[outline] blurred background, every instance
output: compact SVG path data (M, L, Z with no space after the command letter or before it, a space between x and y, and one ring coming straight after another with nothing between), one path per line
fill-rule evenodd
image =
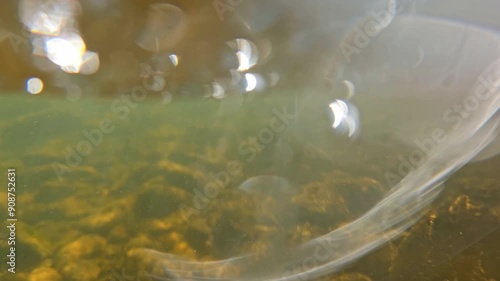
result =
M500 49L484 30L500 31L499 0L481 0L478 4L463 0L341 1L311 0L5 0L0 10L0 117L0 168L17 167L20 173L18 240L19 273L14 277L2 269L0 280L31 281L156 280L149 275L158 272L161 278L174 278L176 273L169 267L186 258L209 261L251 253L271 253L269 260L257 265L278 276L277 265L286 264L288 250L354 221L382 199L393 186L387 182L387 171L399 172L402 158L415 150L414 139L423 140L434 129L455 124L441 120L443 111L467 95L470 84ZM471 164L451 178L433 206L424 209L418 222L398 237L349 266L318 280L353 281L381 280L500 281L500 208L499 156ZM397 15L418 15L415 22L402 20L387 34L367 48L343 79L345 59L339 51L341 43L355 44L359 27L373 19L373 10L390 22ZM182 206L191 206L197 195L195 188L202 188L231 161L243 163L242 169L209 205L189 221L182 217ZM81 144L90 141L87 133L102 129L102 120L109 120L116 129L91 146L89 154L80 153ZM129 93L148 93L148 100L135 110L112 106ZM419 49L418 34L435 28L456 40L464 29L472 35L455 46L453 40L435 40L442 34L422 34L428 50ZM471 118L461 118L469 126L451 132L468 141L467 129L482 122L481 109ZM369 244L369 236L359 235L344 247L346 260L357 247ZM472 61L478 44L469 38L491 39L476 66ZM281 132L271 131L270 120L289 115L294 116ZM198 270L185 263L176 280ZM173 100L196 99L205 101L164 106ZM287 97L250 102L254 95ZM169 259L158 258L147 249L170 253ZM447 80L446 70L468 79ZM81 157L74 166L69 159L77 150ZM1 209L6 208L6 191L1 190ZM433 83L411 84L424 76ZM410 39L400 48L398 35ZM458 61L470 64L472 75ZM255 267L241 271L251 277ZM204 272L215 279L228 276ZM432 58L444 53L444 62ZM416 67L425 59L427 69ZM264 130L272 135L262 142ZM460 29L470 23L479 28ZM371 52L388 56L371 58ZM158 269L156 261L168 263ZM426 17L446 18L440 22ZM269 209L258 210L264 202ZM398 173L398 181L407 175Z
M150 76L151 87L165 89L161 84L168 75L166 88L173 96L182 93L189 95L216 91L212 82L233 79L237 86L245 88L247 83L245 79L236 81L232 70L242 73L251 68L260 73L259 82L267 86L276 84L286 70L285 80L292 82L299 78L314 77L313 69L320 58L312 56L311 48L319 50L330 47L324 41L319 45L319 32L316 27L310 30L322 11L318 1L298 8L296 3L281 1L266 2L262 1L170 1L166 2L150 1L86 0L82 1L70 0L24 1L5 1L0 13L0 85L3 93L26 89L27 78L38 77L43 83L45 91L54 95L77 91L84 95L110 96L123 93ZM303 52L308 48L308 56L298 54ZM161 74L162 78L153 77Z
M4 1L0 14L0 86L3 92L25 89L27 78L39 77L50 94L80 91L84 95L107 96L122 92L138 84L146 77L161 74L163 78L152 78L149 83L157 88L167 89L172 94L216 91L220 88L212 82L231 78L237 86L245 88L248 82L244 79L237 79L231 69L243 73L251 69L260 75L257 79L261 88L278 84L297 85L306 81L313 83L330 83L323 79L327 75L324 65L350 28L364 19L368 11L385 5L380 1L360 1L358 7L340 2L332 5L327 1L272 1L256 0L252 1L234 0L194 1L112 0L52 0L36 1L32 0L14 1ZM466 1L427 1L404 0L391 2L398 7L398 14L415 13L464 21L470 21L491 28L500 28L493 9L482 9L495 6L494 0L483 0L480 5L471 5ZM46 43L50 41L54 44L46 50ZM72 52L63 58L61 52ZM238 43L235 39L245 39Z

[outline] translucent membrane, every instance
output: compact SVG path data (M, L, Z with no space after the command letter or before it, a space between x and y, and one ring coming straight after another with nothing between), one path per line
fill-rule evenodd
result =
M216 261L202 261L142 248L130 250L129 257L137 260L140 272L157 280L308 280L337 271L398 235L418 220L424 210L438 195L446 178L495 140L498 132L499 83L500 71L500 36L493 32L463 23L418 16L399 16L387 21L387 27L376 28L372 36L362 33L369 20L363 20L361 24L347 33L342 42L352 52L336 51L328 55L326 78L339 85L347 81L357 90L354 96L349 95L349 103L357 107L359 135L353 143L338 141L328 110L330 104L336 100L337 93L305 84L304 93L292 97L298 110L296 118L290 123L287 137L295 140L295 146L312 145L317 152L326 151L325 157L337 155L336 163L356 169L355 163L362 163L361 143L369 143L374 151L389 149L395 155L401 155L399 166L412 166L406 174L398 174L399 179L388 185L387 192L372 208L360 205L359 210L368 209L365 213L345 224L338 224L336 229L292 248L278 243L285 234L278 232L274 238L275 244L263 252L248 252ZM266 191L265 184L276 183L277 189L298 192L285 178L293 178L293 174L277 167L278 177L267 176L253 179L253 183L264 180L264 187L255 188L250 180L241 185L242 192L256 192L277 200L282 195ZM293 219L285 221L282 209L277 211L283 220L273 223L285 227L295 223ZM293 214L294 199L283 195L283 202L291 202L289 211ZM382 177L391 183L392 174L382 171ZM296 183L303 186L308 182Z

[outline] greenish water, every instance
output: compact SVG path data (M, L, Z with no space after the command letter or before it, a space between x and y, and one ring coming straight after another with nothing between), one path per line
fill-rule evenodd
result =
M248 253L258 253L270 250L283 252L351 221L372 207L391 188L384 179L384 172L397 169L399 155L407 151L402 144L389 139L370 142L362 139L354 142L327 132L314 135L316 129L325 127L318 114L297 115L295 95L283 93L275 96L220 101L179 99L167 104L151 99L129 104L120 99L70 101L47 97L19 94L0 97L0 166L4 173L10 168L16 168L16 275L9 274L4 261L0 280L151 280L140 271L142 262L130 254L133 249L147 248L199 260L215 260ZM498 173L499 157L471 165L449 179L443 193L417 224L400 237L326 280L500 280L500 233L498 229L500 222L500 180ZM248 194L237 188L245 180L260 175L275 175L290 181L291 197ZM197 197L209 184L223 182L210 198ZM1 255L6 261L8 233L2 232ZM2 210L7 210L7 189L0 190ZM255 210L264 206L268 208L261 211L258 218ZM7 187L5 175L0 182Z

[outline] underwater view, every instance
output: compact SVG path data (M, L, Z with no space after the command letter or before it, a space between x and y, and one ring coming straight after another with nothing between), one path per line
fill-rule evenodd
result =
M500 147L499 134L500 76L500 1L480 0L473 3L463 0L190 0L6 0L0 11L0 167L1 171L0 209L5 225L0 233L0 281L157 281L161 280L310 281L423 281L500 281Z

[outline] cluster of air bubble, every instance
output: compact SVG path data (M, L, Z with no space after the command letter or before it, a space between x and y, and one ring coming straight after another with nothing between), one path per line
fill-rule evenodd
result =
M276 85L278 77L275 73L269 74L269 79L265 79L262 74L254 73L249 71L263 59L256 44L249 39L243 38L235 38L226 42L227 46L232 50L232 55L237 59L237 66L228 70L228 75L219 77L215 77L211 83L203 85L206 97L218 99L223 99L228 96L255 91L261 91L268 86ZM136 42L142 48L152 53L167 53L171 56L176 56L176 60L175 65L182 62L183 58L176 55L174 51L187 35L188 29L191 22L198 19L189 18L182 9L171 4L163 3L158 3L150 6L146 23ZM204 50L204 45L200 45L201 52L209 52L209 50Z
M35 67L44 72L52 73L58 87L64 88L69 100L78 100L82 94L82 86L66 75L74 74L90 75L96 73L101 65L98 53L88 50L85 42L79 31L78 18L81 12L81 7L79 2L75 0L20 0L18 6L20 19L25 28L29 33L29 38L32 48L32 62ZM39 94L44 88L44 82L39 77L31 77L26 80L26 91L31 94Z
M99 67L99 57L97 53L86 49L86 45L78 30L78 16L81 11L80 2L73 0L45 0L41 1L33 0L22 0L19 4L19 12L20 18L26 29L32 33L31 40L34 55L40 57L34 60L38 60L40 68L48 69L52 68L42 58L47 58L65 72L70 73L78 73L87 75L95 73Z

